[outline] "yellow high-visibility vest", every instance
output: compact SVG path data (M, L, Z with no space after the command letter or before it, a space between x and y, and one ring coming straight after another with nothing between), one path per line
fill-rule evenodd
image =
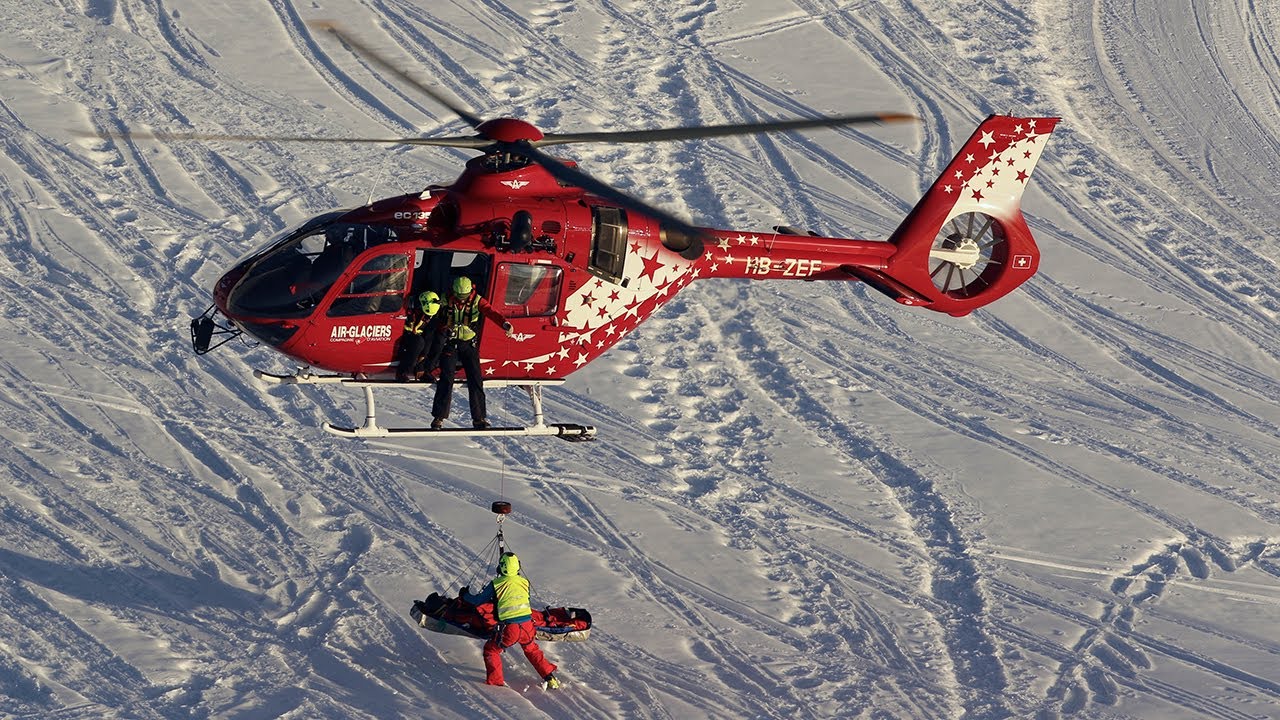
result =
M497 576L493 582L495 594L495 615L500 623L513 619L531 616L529 585L527 579L517 575Z
M480 299L478 295L473 294L466 300L460 303L456 297L451 298L447 308L449 312L449 326L453 332L453 336L462 341L470 341L478 335L472 326L480 320Z

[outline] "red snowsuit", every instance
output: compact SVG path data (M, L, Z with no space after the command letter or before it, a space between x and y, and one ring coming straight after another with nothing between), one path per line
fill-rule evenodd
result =
M495 635L486 642L483 649L483 655L486 671L486 683L493 685L504 685L504 679L501 655L506 648L519 644L525 655L541 678L545 678L556 670L557 666L546 659L535 639L535 629L532 619L521 622L501 625Z
M523 577L513 573L500 575L488 584L477 594L464 593L463 599L476 605L488 602L494 602L498 626L494 634L483 647L483 657L486 670L486 683L492 685L505 685L501 657L502 652L509 647L518 644L540 677L544 680L556 670L557 666L546 659L535 639L536 632L529 607L529 582Z

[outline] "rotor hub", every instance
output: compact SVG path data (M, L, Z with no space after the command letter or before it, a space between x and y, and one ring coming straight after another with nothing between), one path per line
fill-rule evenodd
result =
M947 237L938 247L933 249L930 254L931 258L949 263L962 270L969 270L975 266L981 258L981 252L978 243L974 238L961 236L957 234Z
M497 118L480 123L475 129L478 134L484 137L498 142L513 143L522 141L535 142L542 139L545 135L533 125L525 121L512 118Z

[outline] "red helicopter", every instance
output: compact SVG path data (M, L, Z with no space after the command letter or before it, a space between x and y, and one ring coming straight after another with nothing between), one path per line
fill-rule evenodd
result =
M191 324L193 348L200 355L245 332L306 367L292 374L254 373L262 381L281 384L345 384L364 388L367 416L360 427L323 426L333 434L354 437L473 435L551 435L573 440L594 438L594 426L544 422L541 387L555 385L608 350L690 282L710 278L864 282L898 302L962 317L1012 291L1036 273L1040 255L1020 208L1020 196L1059 118L992 115L985 120L887 241L823 237L782 226L763 232L698 228L596 180L572 163L543 153L544 146L581 142L646 142L913 120L909 114L875 114L747 124L621 132L547 134L513 117L483 120L416 80L331 23L314 25L451 110L473 128L474 135L442 138L352 139L154 133L150 138L394 143L469 148L480 151L455 182L318 216L247 255L215 284L212 306ZM478 340L485 385L526 388L533 405L534 422L516 427L427 429L378 426L372 389L395 383L397 349L410 301L426 289L444 293L463 274L513 326L509 334L490 323Z

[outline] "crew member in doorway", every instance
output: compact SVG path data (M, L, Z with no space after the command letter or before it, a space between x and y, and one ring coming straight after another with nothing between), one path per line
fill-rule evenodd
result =
M439 314L442 304L439 296L436 292L428 290L419 294L407 314L397 367L397 380L404 383L413 380L429 380L431 374L438 366L445 339L438 326Z
M465 276L459 276L453 283L447 303L442 310L441 330L444 336L444 348L440 360L440 373L433 405L432 429L441 429L450 412L456 369L460 362L466 376L473 428L481 429L491 427L487 418L486 401L478 349L479 331L486 317L501 325L509 337L513 332L512 325L482 297L476 292L472 280Z

